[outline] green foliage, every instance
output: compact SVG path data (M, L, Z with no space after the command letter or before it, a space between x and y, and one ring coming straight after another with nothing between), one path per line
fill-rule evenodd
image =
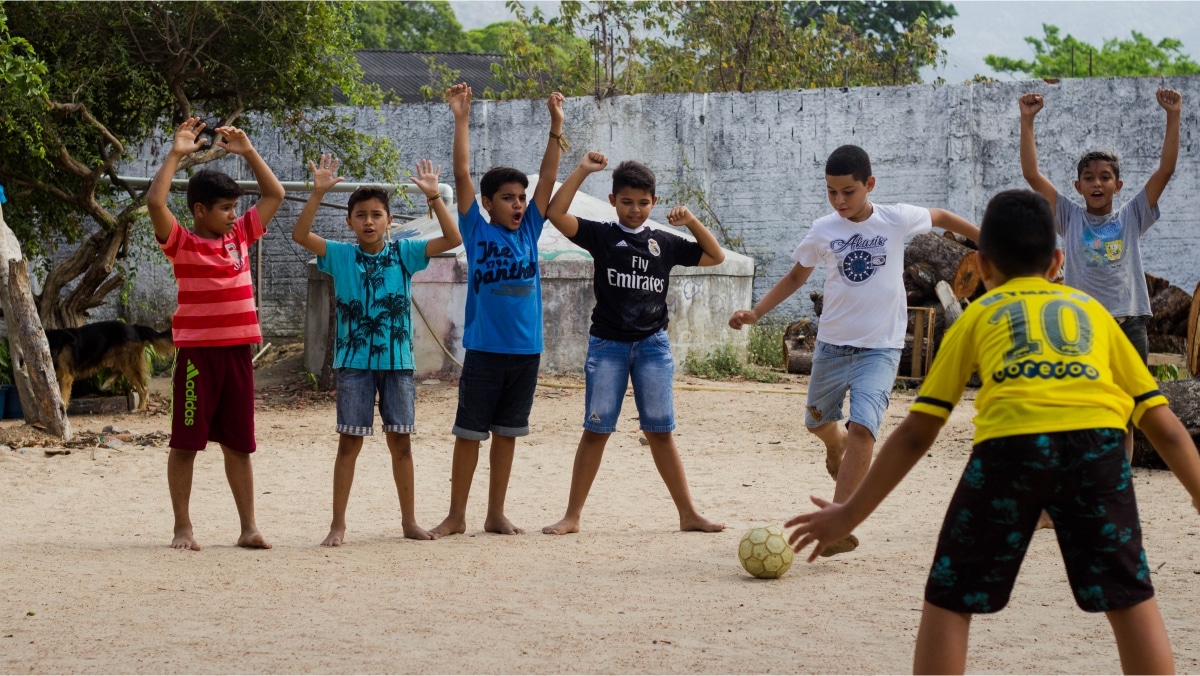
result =
M632 2L562 2L558 17L546 18L537 7L527 13L519 1L509 0L508 5L520 23L501 44L504 63L493 68L504 84L503 98L541 98L556 90L568 95L592 94L601 98L617 94L746 91L820 87L907 84L919 81L918 70L945 56L937 41L954 32L919 15L884 37L841 22L832 11L819 21L797 24L789 12L790 3L779 1L749 2L715 2L688 0L640 0Z
M1167 37L1156 43L1137 31L1131 31L1131 39L1123 40L1116 38L1105 40L1099 49L1070 35L1062 36L1058 27L1043 23L1044 38L1026 37L1025 42L1032 46L1035 54L1031 61L996 55L985 56L985 63L998 72L1018 74L1033 78L1063 78L1164 75L1186 75L1200 73L1200 66L1182 51L1183 42Z
M1154 367L1154 372L1156 380L1162 382L1184 380L1190 377L1186 368L1175 364L1160 364Z
M429 84L420 86L420 92L424 101L429 101L435 98L445 102L445 93L453 85L460 81L460 75L461 71L452 69L445 65L438 62L436 56L422 57L429 67Z
M713 380L722 380L736 378L768 383L778 382L781 378L776 373L749 365L743 361L731 344L726 343L701 357L697 357L694 352L689 352L682 365L688 373Z
M362 47L368 49L381 49L427 51L474 51L448 2L444 0L413 0L402 2L359 2L355 8L354 18L361 35Z
M9 342L7 338L0 338L0 385L15 383L11 359Z
M837 0L815 1L789 1L784 6L796 25L806 25L813 22L824 22L830 14L839 23L850 26L858 32L877 36L886 44L898 42L923 17L927 22L936 23L957 16L957 11L952 4L937 1L857 0Z
M504 43L512 30L526 30L518 21L504 21L494 23L482 28L468 30L465 34L468 52L495 54L501 53Z
M766 318L750 326L748 354L748 363L773 368L785 368L783 348L783 338L787 323Z

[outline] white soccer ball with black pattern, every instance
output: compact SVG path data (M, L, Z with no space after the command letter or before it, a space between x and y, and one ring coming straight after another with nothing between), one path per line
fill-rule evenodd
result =
M744 569L754 577L771 579L781 577L791 566L793 559L793 552L786 540L784 532L778 526L770 525L750 529L743 536L739 544L738 557Z

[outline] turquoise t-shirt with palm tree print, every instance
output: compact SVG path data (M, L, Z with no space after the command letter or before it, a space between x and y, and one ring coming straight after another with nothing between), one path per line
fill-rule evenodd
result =
M317 258L317 269L332 276L336 301L337 326L333 367L378 370L413 370L411 303L411 276L428 266L425 240L404 239L387 243L378 254L368 254L355 244L326 241L326 255Z

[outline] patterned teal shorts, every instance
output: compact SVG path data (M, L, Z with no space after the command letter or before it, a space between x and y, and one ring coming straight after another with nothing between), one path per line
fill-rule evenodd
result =
M966 613L993 613L1005 607L1042 508L1051 515L1074 597L1083 611L1098 612L1128 608L1153 597L1154 593L1145 556L1130 469L1123 446L1125 429L1097 429L1003 437L984 441L975 447L945 516L925 593L926 602L948 610Z

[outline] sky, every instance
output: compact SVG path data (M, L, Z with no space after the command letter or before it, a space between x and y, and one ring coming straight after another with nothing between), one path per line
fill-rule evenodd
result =
M1137 30L1155 42L1168 36L1183 41L1183 52L1200 62L1200 1L1031 1L961 0L952 3L959 15L949 21L956 35L942 43L948 53L945 67L926 68L921 74L927 82L939 76L952 83L968 80L977 74L1005 79L1013 76L994 73L984 62L985 55L994 54L1031 60L1034 50L1023 40L1027 36L1042 37L1042 23L1058 26L1062 32L1099 47L1103 40L1116 37L1129 39L1131 31ZM451 0L451 5L465 30L512 18L501 0ZM537 3L549 14L556 13L557 2L525 2L527 8Z

